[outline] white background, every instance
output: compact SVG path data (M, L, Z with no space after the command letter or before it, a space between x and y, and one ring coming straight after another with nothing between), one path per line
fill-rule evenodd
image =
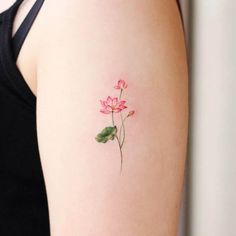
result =
M191 54L190 66L191 102L190 140L188 162L186 180L186 196L183 203L182 219L180 223L180 231L179 236L236 236L236 129L235 125L236 117L236 7L236 1L231 0L190 0L189 3L185 0L181 1L185 16L185 20L190 35L189 40L189 50Z

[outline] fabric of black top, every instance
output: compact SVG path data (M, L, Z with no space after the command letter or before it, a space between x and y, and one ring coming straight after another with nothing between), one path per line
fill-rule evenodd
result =
M17 32L21 32L12 37L12 31L14 18L19 7L23 0L18 0L11 6L0 14L0 236L50 236L48 204L45 185L37 142L36 123L36 98L27 84L24 79L16 64L16 58L27 33L40 7L37 4L33 6L34 10L31 11L30 16L21 26Z

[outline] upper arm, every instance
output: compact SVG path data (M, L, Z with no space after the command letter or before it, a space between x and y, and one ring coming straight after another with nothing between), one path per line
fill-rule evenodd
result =
M178 13L174 1L128 1L93 0L81 3L60 1L57 11L47 13L52 15L44 37L41 42L38 60L37 115L37 123L39 147L48 196L50 219L52 235L82 235L86 236L135 235L175 235L186 148L187 126L187 74L184 41ZM111 135L106 143L98 142L95 138L104 127L112 127L111 113L105 114L100 112L101 107L100 99L105 100L107 96L119 97L120 91L113 87L121 77L129 85L121 94L127 108L122 110L124 118L130 110L135 110L135 114L125 120L125 139L122 149L123 158L122 173L120 174L121 157L117 139L112 140ZM114 113L115 124L120 128L120 113Z

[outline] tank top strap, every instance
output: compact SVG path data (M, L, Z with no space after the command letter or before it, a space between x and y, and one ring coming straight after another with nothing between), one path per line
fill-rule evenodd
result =
M40 9L44 2L44 0L36 0L36 1L26 16L21 24L13 37L13 50L14 56L15 62L26 37L37 15ZM20 3L24 0L18 0L15 2L17 2L16 4Z
M20 5L24 0L14 0L16 1L5 10L0 13L0 23L4 22L3 21L2 19L3 17L6 13L18 8Z

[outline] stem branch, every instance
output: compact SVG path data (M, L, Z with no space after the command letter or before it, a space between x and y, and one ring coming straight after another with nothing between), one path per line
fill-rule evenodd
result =
M127 117L127 116L123 119L122 120L123 134L123 138L121 143L121 147L122 149L125 139L125 128L124 123Z
M120 144L120 142L116 134L115 138L116 137L119 147L120 153L120 159L121 157L120 162L121 160L120 167L120 173L121 175L123 164L123 157L122 148Z

